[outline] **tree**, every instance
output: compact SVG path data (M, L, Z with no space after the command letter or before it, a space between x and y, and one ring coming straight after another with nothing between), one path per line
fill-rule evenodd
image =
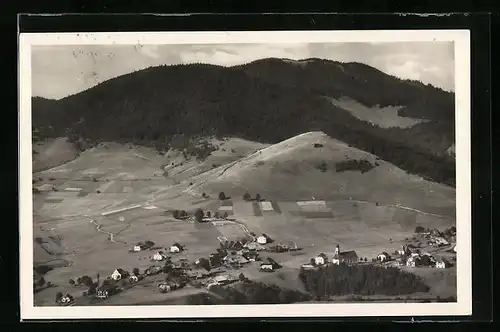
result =
M88 295L92 295L96 293L97 288L97 284L93 284L88 288L87 293Z
M219 195L219 200L225 200L226 198L226 196L224 192L220 192Z
M367 262L367 257L365 257L364 260L364 262Z
M214 218L218 219L219 217L220 219L220 214L217 210L214 214Z
M42 277L40 277L37 282L38 286L40 287L44 285L45 283L45 279Z
M256 196L256 200L257 202L261 201L261 197L259 193L257 193Z
M83 281L83 284L88 287L92 286L94 283L92 279L93 278L91 278L87 276L86 275Z
M59 302L63 296L62 292L57 292L55 298L55 303L59 303Z
M212 270L211 269L210 261L209 260L205 258L201 258L199 261L198 265L203 268L207 270L208 271Z
M134 268L133 270L133 274L137 276L140 275L140 270L138 268Z
M229 215L228 214L226 211L223 215L223 218L226 219L227 219Z
M419 225L417 227L416 225L415 232L416 233L421 233L425 231L425 228Z
M252 198L251 197L249 193L247 191L243 196L243 200L248 201Z
M69 283L71 286L75 286L75 282L74 279L70 279L69 282Z
M207 218L211 218L211 213L212 212L208 211L206 213Z
M203 192L202 195L203 198L206 198L207 196L205 192Z
M195 218L196 222L201 222L199 223L203 222L204 212L201 208L198 208L195 212Z
M246 278L247 279L243 273L240 273L238 278L239 280L244 282L245 280L246 282Z
M188 214L187 213L185 210L181 210L180 213L180 217L183 218L187 217Z
M181 218L180 213L180 211L178 210L174 210L172 213L173 218L178 219L180 219Z

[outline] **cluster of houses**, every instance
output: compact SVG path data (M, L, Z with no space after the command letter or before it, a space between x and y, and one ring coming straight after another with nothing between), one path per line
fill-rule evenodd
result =
M354 264L360 262L356 251L351 250L349 251L340 251L340 246L336 245L333 255L330 260L325 253L321 253L315 257L311 258L309 264L303 264L301 268L308 269L313 269L313 268L332 264L334 265L338 265L342 263L345 264Z
M437 259L432 255L419 249L412 246L406 245L402 245L401 249L396 252L397 256L395 260L397 265L401 266L414 267L427 267L446 268L451 266L451 263L443 258ZM391 257L385 252L386 258L379 261L383 262L391 260Z
M254 236L254 241L248 242L241 240L221 243L221 247L215 253L211 253L207 258L201 258L192 263L182 258L173 263L169 254L175 254L183 251L184 247L176 242L164 251L160 250L154 253L150 259L154 262L164 261L164 266L152 265L145 269L141 275L136 268L132 273L121 268L115 269L100 286L98 275L96 284L91 278L86 276L74 279L71 284L75 286L84 285L89 286L89 291L83 293L101 299L105 299L120 292L126 284L134 284L146 277L164 273L168 276L157 284L160 292L164 293L180 289L190 282L211 287L215 285L225 285L239 280L231 275L221 275L220 273L228 269L238 269L251 262L261 261L259 253L263 251L280 252L298 250L296 243L286 244L278 244L268 247L264 245L274 242L268 235ZM270 257L266 261L261 263L259 270L263 272L271 272L282 267ZM155 249L152 241L136 243L130 251L135 252ZM64 296L59 299L59 303L64 304L68 300L61 300Z

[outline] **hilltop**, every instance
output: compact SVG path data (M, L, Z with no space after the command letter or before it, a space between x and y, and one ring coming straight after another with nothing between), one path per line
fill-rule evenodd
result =
M174 138L180 134L190 137L198 136L237 137L260 143L274 144L307 131L322 131L331 137L372 154L405 170L434 181L454 185L455 177L454 158L446 152L454 141L454 98L453 94L420 83L400 80L363 64L351 63L344 64L326 60L314 59L296 63L279 59L264 59L243 66L227 67L199 64L153 67L111 79L83 92L56 101L39 98L33 98L33 124L38 133L38 139L68 136L72 140L131 142L141 145L155 146L160 151L167 151ZM362 112L368 113L372 107L398 106L398 115L426 120L407 127L387 127L377 125L330 99L341 100L343 96L365 106Z
M353 148L342 142L331 138L323 132L308 132L259 150L243 158L193 178L194 185L189 189L192 191L212 193L216 195L220 190L232 197L242 197L245 192L258 193L263 197L280 201L309 200L313 197L324 200L352 199L417 207L424 209L445 208L453 209L455 205L455 192L453 188L430 182L406 172L372 154Z

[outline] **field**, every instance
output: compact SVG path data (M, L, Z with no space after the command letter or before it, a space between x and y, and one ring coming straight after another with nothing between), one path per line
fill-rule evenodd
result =
M105 143L84 152L77 159L36 174L41 180L36 184L49 183L58 190L34 194L34 265L55 265L44 278L57 286L35 294L36 305L53 305L56 292L67 292L77 295L81 292L68 284L70 278L86 275L104 278L119 267L130 271L136 267L142 271L153 264L149 259L156 251L128 252L136 243L150 240L162 251L177 242L185 246L185 251L173 255L174 259L184 258L193 261L216 251L220 244L220 239L235 240L265 233L277 243L295 242L302 251L283 253L264 253L263 258L272 257L284 267L278 272L270 274L260 272L256 262L231 273L243 273L249 278L301 290L297 275L299 267L321 252L331 256L337 243L343 250L355 250L359 257L373 258L383 251L394 252L412 235L416 226L442 229L455 224L454 191L409 176L380 161L379 169L365 174L329 173L331 179L325 182L326 175L313 168L317 151L311 151L311 142L322 141L327 145L331 143L317 134L305 139L300 138L268 147L230 139L221 145L210 161L228 159L228 164L203 172L203 162L188 161L181 166L177 154L170 152L162 156L146 148L122 146L114 143ZM189 288L173 295L158 294L153 283L148 281L104 302L114 305L166 301L182 303L182 297L202 290ZM430 294L443 297L456 293L455 270L417 269L423 278L433 285ZM172 218L172 210L185 210L191 214L198 208L211 212L228 213L230 221L219 223L198 223ZM242 195L247 191L262 194L262 201L244 201ZM330 147L334 157L347 151L345 147L332 143ZM365 156L362 152L349 150L350 156ZM229 199L219 200L219 191L225 192ZM163 176L164 169L175 175ZM227 146L226 155L219 149ZM365 180L373 184L363 187ZM391 176L401 177L394 182Z

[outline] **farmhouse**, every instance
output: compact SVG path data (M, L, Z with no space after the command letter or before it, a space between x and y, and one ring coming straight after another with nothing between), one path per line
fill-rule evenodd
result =
M246 258L241 255L235 254L236 255L230 254L223 258L224 262L228 263L229 264L245 264L249 262Z
M407 259L406 264L409 267L415 267L420 265L420 262L421 260L419 256L412 256Z
M262 263L260 266L260 270L263 271L264 271L268 272L273 271L273 264L269 263Z
M62 304L68 304L74 301L74 298L68 293L64 294L60 299L59 302Z
M127 271L126 271L120 268L118 268L111 274L111 278L116 281L120 280L130 275L129 274Z
M96 297L99 298L103 299L107 298L112 295L116 294L119 290L117 286L115 285L104 285L98 289L96 293Z
M145 270L144 274L148 275L152 275L160 273L162 270L163 269L159 266L150 266Z
M438 268L446 268L450 265L445 261L441 260L442 261L438 261L435 263L435 267Z
M398 249L398 254L402 256L407 256L411 254L411 253L407 245L402 245L402 247L399 251Z
M139 281L139 277L135 275L131 275L129 278L129 282L131 283L135 283Z
M161 261L167 258L167 257L164 253L163 251L159 251L153 255L152 259L156 261Z
M316 256L314 261L316 265L322 265L326 264L328 260L326 255L324 253L320 253L317 257Z
M180 251L180 249L178 245L172 245L171 247L170 245L169 251L172 253L179 253Z
M164 282L158 284L158 289L159 287L160 291L167 292L171 291L171 287L168 283Z
M380 262L384 262L385 261L390 260L390 257L388 253L387 252L383 252L377 256L377 258Z
M338 244L335 249L334 257L333 258L332 263L338 265L341 263L352 264L357 263L359 259L358 254L354 251L350 251L340 252L340 248Z
M133 250L133 251L138 252L142 250L142 248L143 250L142 245L141 245L137 244L139 245L134 245Z
M263 245L261 244L266 244L268 239L264 236L262 235L258 237L257 238L257 243Z

